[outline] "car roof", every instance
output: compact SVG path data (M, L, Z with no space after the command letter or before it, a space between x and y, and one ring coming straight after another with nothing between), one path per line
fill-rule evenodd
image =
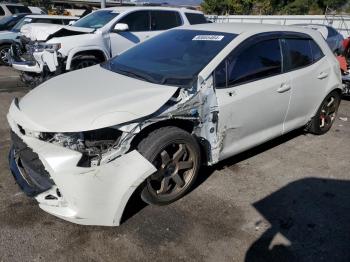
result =
M123 6L119 7L111 7L99 10L113 10L116 12L120 13L128 11L145 10L156 10L175 11L185 11L188 13L195 13L202 14L202 12L195 10L190 9L183 7L173 7L155 6Z
M43 15L38 14L34 15L27 15L26 18L37 18L54 19L70 19L68 20L76 19L80 19L77 17L72 16L68 16L52 15Z
M183 29L190 29L195 30L208 31L228 33L236 34L251 33L267 32L276 31L284 31L304 33L309 34L313 34L314 31L311 29L300 27L280 25L267 24L253 23L210 23L206 24L201 24L188 26L188 25L180 27Z

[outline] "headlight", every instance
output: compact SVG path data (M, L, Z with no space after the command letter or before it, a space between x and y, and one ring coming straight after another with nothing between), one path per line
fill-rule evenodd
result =
M56 51L60 49L61 47L61 43L45 44L47 43L37 43L35 46L35 51L37 52L41 52L45 50L48 51Z
M90 131L71 133L40 133L40 139L75 151L82 153L82 158L78 165L80 166L87 167L92 165L99 165L101 159L103 154L104 154L117 145L122 135L122 131L118 130L114 128L105 128L101 129Z

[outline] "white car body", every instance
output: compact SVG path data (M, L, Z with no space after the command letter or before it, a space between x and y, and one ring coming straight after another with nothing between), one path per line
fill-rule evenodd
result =
M50 80L33 90L19 101L14 99L9 111L8 118L15 141L19 140L37 155L54 184L49 190L34 195L42 209L65 220L80 224L114 226L119 225L125 207L131 195L156 168L131 145L136 136L142 136L147 127L164 122L197 120L192 133L200 141L204 141L206 155L204 164L211 165L295 129L306 125L315 115L323 99L334 90L341 92L342 87L339 66L331 51L319 33L308 29L279 26L252 24L209 24L181 28L181 30L198 30L199 37L193 39L210 41L201 31L217 33L215 41L221 41L221 34L227 33L238 35L210 60L199 73L191 89L186 89L175 86L156 84L115 73L100 66L96 66L59 76ZM301 34L315 41L324 54L320 60L305 67L232 87L214 88L214 72L233 50L237 50L252 39L258 40L261 35L268 37L275 33L282 38L286 35ZM42 132L59 133L71 133L113 127L122 132L119 144L102 156L101 160L90 167L77 166L82 156L80 152L51 141L44 141L38 137ZM20 169L12 149L9 157L11 169L16 178L25 177L25 168ZM142 48L146 43L134 48Z
M201 12L184 8L150 7L139 7L116 7L98 10L89 15L90 16L97 12L110 11L118 15L102 27L97 29L71 26L63 26L47 25L43 26L37 25L29 25L22 28L21 33L27 38L31 40L34 47L36 43L55 44L60 43L60 48L56 50L49 50L31 51L35 60L26 62L21 59L13 59L12 64L13 68L23 72L41 74L43 75L46 67L48 72L54 75L64 72L72 70L72 62L74 58L82 54L98 56L100 62L105 61L112 57L116 56L135 45L163 32L164 30L133 31L132 28L124 32L115 32L114 28L116 24L136 12L149 12L156 11L171 12L177 14L180 20L178 26L190 24L185 14L197 14L204 15ZM85 19L89 16L82 18Z
M0 18L7 16L10 16L14 14L23 13L32 13L31 9L28 7L21 4L9 3L0 3Z

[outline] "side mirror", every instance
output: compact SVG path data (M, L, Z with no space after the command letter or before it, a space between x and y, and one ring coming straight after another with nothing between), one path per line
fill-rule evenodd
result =
M124 23L117 23L114 28L113 31L115 32L119 32L128 31L129 29L128 25Z
M74 25L75 21L70 21L68 25L70 26Z

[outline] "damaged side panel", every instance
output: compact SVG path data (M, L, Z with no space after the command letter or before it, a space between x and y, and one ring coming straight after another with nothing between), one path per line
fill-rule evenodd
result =
M128 152L133 138L146 127L158 122L172 119L192 121L194 125L193 134L197 137L208 155L204 158L207 160L207 164L211 165L217 163L219 159L220 147L220 142L218 134L218 120L219 114L217 100L215 92L213 88L213 78L211 75L207 80L199 79L198 82L199 88L185 89L179 89L171 99L151 117L147 120L118 127L119 130L123 131L123 134L118 144L116 144L115 149L102 157L101 163L107 163L118 156Z

